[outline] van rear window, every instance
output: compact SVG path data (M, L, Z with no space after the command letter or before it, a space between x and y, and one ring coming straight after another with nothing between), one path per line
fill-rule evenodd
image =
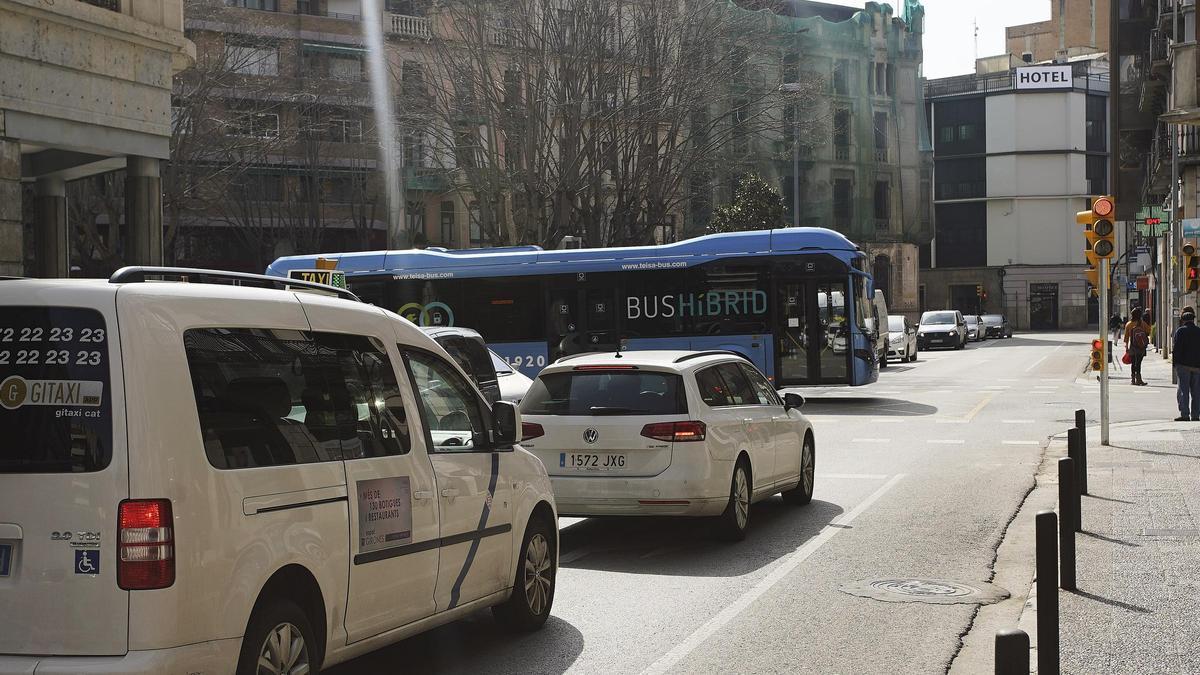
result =
M601 370L580 372L561 372L538 376L521 405L521 413L529 415L663 415L686 414L687 408L681 377L677 374L647 371Z
M100 312L84 308L0 306L0 473L62 473L100 471L110 464L112 453L112 410L107 326Z

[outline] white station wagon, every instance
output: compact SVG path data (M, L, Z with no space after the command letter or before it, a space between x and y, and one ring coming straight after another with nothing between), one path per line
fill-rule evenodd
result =
M310 673L491 605L505 626L529 630L543 625L553 600L558 548L555 505L543 463L514 443L520 417L511 403L489 405L448 354L410 322L374 306L300 290L337 290L277 278L204 271L126 268L107 280L0 280L0 616L0 673ZM148 283L183 278L193 283Z
M733 540L743 538L749 525L751 504L780 492L788 503L805 504L812 499L815 461L815 441L811 424L798 409L804 401L797 393L781 398L766 378L747 360L732 352L635 351L618 353L596 353L567 357L543 369L521 405L523 446L541 458L547 468L562 515L634 515L719 516L722 533Z

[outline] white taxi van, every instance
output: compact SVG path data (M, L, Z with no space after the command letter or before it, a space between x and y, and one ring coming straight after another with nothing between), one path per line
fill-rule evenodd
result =
M794 392L781 397L763 374L742 355L724 351L634 351L616 353L590 353L564 357L541 371L521 405L523 425L522 446L539 456L548 469L561 514L584 516L619 515L719 516L718 529L728 539L745 538L750 522L751 504L781 492L786 502L803 506L812 500L815 472L815 438L811 423L799 410L805 401Z
M490 605L504 625L527 630L543 625L553 601L558 552L555 503L541 461L514 443L520 419L513 405L501 401L492 408L442 349L407 320L368 304L304 291L333 288L253 275L159 268L126 268L107 280L0 280L0 673L311 673Z

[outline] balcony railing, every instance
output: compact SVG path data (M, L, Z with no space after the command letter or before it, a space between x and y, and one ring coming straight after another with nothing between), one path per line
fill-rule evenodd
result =
M834 145L834 159L838 161L850 161L851 150L850 146L846 145Z
M322 10L317 0L298 0L296 13L306 15L353 21L361 21L361 15L350 13L346 13L327 11Z
M391 13L389 22L385 24L390 34L427 40L431 38L430 22L428 18Z
M120 0L80 0L86 4L87 4L117 12L121 12Z
M874 152L875 160L878 162L888 162L888 152L887 148L875 147Z
M878 231L886 231L890 230L890 218L883 218L875 217L875 229Z

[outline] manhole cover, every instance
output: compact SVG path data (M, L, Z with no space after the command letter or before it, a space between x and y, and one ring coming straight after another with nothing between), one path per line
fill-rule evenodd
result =
M994 584L978 582L967 583L941 579L909 578L880 578L853 582L843 585L840 590L849 594L889 602L918 602L936 604L990 604L1008 597L1010 593Z

